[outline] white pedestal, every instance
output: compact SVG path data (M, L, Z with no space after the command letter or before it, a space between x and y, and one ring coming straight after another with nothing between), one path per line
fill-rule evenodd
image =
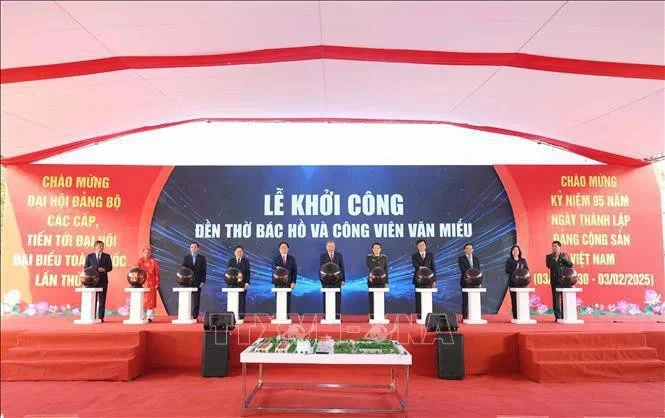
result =
M240 293L243 293L245 291L244 287L238 288L232 288L228 287L222 289L222 292L227 293L227 312L233 312L235 317L235 324L241 324L245 321L239 317L239 301Z
M81 293L81 297L80 318L73 321L74 324L91 324L100 323L101 320L95 318L96 304L96 293L102 291L102 288L92 288L83 287L74 289L77 293Z
M341 292L341 288L321 288L321 292L325 294L325 318L320 321L321 324L341 324L341 320L336 318L336 293Z
M426 320L427 314L432 313L432 297L433 293L437 292L439 290L436 288L417 288L416 292L421 294L421 319L417 319L416 322L418 324L425 324Z
M373 319L368 320L370 324L388 324L391 322L385 318L385 295L389 290L389 288L374 288L370 287L369 292L373 294Z
M123 320L123 324L144 324L148 322L147 318L145 318L143 309L144 303L144 294L150 289L144 288L125 288L125 292L130 293L130 310L129 319Z
M195 324L197 320L191 318L192 314L192 294L200 289L193 287L180 287L178 288L173 288L173 291L179 294L178 313L178 319L172 320L172 324Z
M481 301L480 294L486 292L486 288L464 288L461 290L467 294L467 305L468 309L467 318L463 320L463 323L470 324L486 324L488 321L481 318Z
M276 308L275 319L271 320L271 323L280 325L291 324L292 320L288 318L287 305L287 295L293 290L290 288L273 288L270 290L276 294Z
M535 288L530 288L527 287L523 288L509 288L509 291L516 293L517 313L517 318L511 320L512 323L517 324L534 324L538 322L534 319L530 319L529 300L529 293L535 292Z
M582 288L577 288L573 287L571 288L555 288L556 292L562 293L563 297L563 318L557 320L558 323L569 324L582 324L585 322L577 317L577 302L576 304L577 295L575 294L582 292Z

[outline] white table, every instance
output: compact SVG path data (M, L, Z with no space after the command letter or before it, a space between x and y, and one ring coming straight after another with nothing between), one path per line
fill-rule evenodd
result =
M276 324L280 325L287 324L291 324L292 320L288 317L287 306L287 295L293 290L290 288L273 288L270 290L276 294L276 318L270 321L272 324Z
M96 288L82 287L74 289L76 293L81 293L80 319L76 319L72 322L75 324L90 324L101 323L101 320L95 318L95 312L97 307L96 300L96 296L97 292L101 292L103 288Z
M382 288L370 287L368 292L372 293L373 301L373 319L368 320L370 324L388 324L391 322L385 318L385 295L390 289L386 287Z
M468 324L486 324L488 321L481 318L481 301L480 294L486 292L486 288L464 288L461 290L467 294L467 306L468 310L467 315L467 319L463 319L463 323Z
M555 288L555 291L562 293L563 297L563 318L557 319L557 323L570 324L583 324L585 320L578 319L577 314L577 305L576 301L577 297L577 293L582 292L582 288L570 287L572 288Z
M125 292L130 293L130 312L129 319L123 320L123 324L144 324L148 322L148 319L145 317L143 309L144 303L144 294L150 290L146 288L132 288L125 288Z
M325 318L320 321L321 324L341 324L341 320L337 319L336 304L336 293L341 292L341 288L321 288L321 292L325 294Z
M425 324L427 315L432 313L432 295L439 290L436 288L416 288L416 292L421 294L421 319L417 319L416 322L418 324Z
M233 312L235 317L235 324L241 324L245 321L239 317L239 302L240 294L245 291L244 287L228 287L222 289L222 292L227 293L227 312Z
M525 288L509 288L509 291L516 293L517 314L517 318L511 320L512 323L517 324L535 324L538 322L536 320L530 318L529 300L529 293L535 292L535 288L523 287Z
M291 412L330 413L396 413L405 414L407 410L407 403L409 383L409 368L412 363L412 356L402 345L394 341L400 350L400 354L312 354L268 353L254 353L250 351L264 339L260 338L244 350L240 355L240 361L242 366L241 389L241 416L254 411ZM304 408L288 407L289 398L283 398L285 406L273 407L250 406L253 399L263 388L311 390L318 389L348 389L352 390L373 389L386 389L387 393L395 396L399 406L395 408L376 409L359 407L355 408ZM325 365L340 365L387 366L391 367L390 384L352 384L330 383L290 382L265 382L263 376L263 364L317 365L324 369L317 376L325 376ZM247 391L247 364L258 364L258 378L257 383L248 396ZM401 394L398 389L395 370L397 366L404 366L404 388ZM378 393L368 391L367 396Z
M174 324L195 324L198 320L192 318L192 294L200 289L193 287L179 287L177 288L173 288L174 292L178 293L179 297L178 310L178 318L171 321Z

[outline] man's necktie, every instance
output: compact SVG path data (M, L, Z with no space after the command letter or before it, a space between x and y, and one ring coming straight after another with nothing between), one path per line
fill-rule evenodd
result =
M100 254L97 254L97 265L101 264L100 263Z
M241 262L241 260L239 257L237 260L237 261L238 266Z
M283 256L282 258L282 262L285 267L286 264L286 256Z

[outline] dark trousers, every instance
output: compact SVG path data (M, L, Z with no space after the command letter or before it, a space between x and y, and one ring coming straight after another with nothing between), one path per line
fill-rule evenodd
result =
M562 294L558 292L555 290L557 286L555 285L551 285L552 296L553 302L553 309L554 315L556 319L560 319L563 318L562 308L563 298Z
M512 313L512 317L515 319L517 319L517 302L516 293L514 292L510 292L511 305Z
M341 289L340 287L340 292L336 292L335 297L336 317L336 319L341 319ZM325 315L325 298L326 294L322 293L323 314L324 313Z
M97 308L96 315L97 313L97 318L103 320L105 316L105 305L108 287L108 283L101 285L102 291L96 293Z
M370 319L374 319L374 295L372 292L368 292L369 299L369 317Z
M287 319L290 315L291 311L291 296L292 296L291 292L289 292L286 294L287 304ZM275 293L275 306L274 310L276 314L277 311L277 293Z
M200 300L202 289L197 284L198 289L196 292L192 292L192 318L194 319L198 319L199 312Z
M415 309L417 316L418 319L422 319L421 316L421 293L417 292L415 292Z
M244 319L246 310L246 295L247 291L245 289L245 292L240 293L239 298L239 308L238 313L239 319Z
M462 295L462 315L463 319L467 319L468 317L468 293L461 291ZM464 290L464 287L460 288Z

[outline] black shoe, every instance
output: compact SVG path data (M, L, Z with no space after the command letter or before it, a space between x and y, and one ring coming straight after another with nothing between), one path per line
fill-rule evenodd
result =
M154 322L153 321L153 320L149 318L148 321L150 323Z
M101 323L104 323L104 318L100 318Z

